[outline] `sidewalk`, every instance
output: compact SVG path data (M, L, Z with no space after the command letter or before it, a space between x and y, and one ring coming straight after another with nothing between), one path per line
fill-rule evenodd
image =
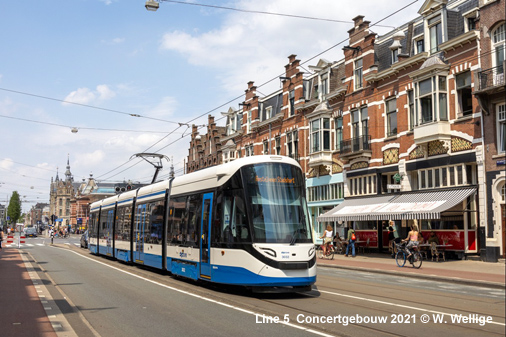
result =
M0 333L2 337L30 337L34 336L51 337L56 337L57 335L54 330L39 297L38 293L27 271L21 255L23 252L17 249L4 247L0 252Z
M412 268L408 261L403 268L399 268L396 264L395 260L389 254L369 253L357 255L355 258L335 254L334 260L322 259L317 259L317 264L321 266L388 274L407 277L414 277L418 278L452 282L452 283L492 287L505 289L505 277L506 266L504 262L490 263L480 261L464 260L448 260L444 262L436 262L424 260L420 269Z

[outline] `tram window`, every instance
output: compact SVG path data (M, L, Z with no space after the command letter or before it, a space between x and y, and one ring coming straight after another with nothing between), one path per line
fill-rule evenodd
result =
M251 241L244 202L242 197L237 194L235 195L228 195L224 196L222 202L218 204L217 209L221 219L221 230L220 241L229 247L231 247L233 243L244 242L249 242Z
M199 242L198 241L199 236L198 233L201 220L202 194L194 195L188 197L188 212L189 218L187 237L187 245L195 247L198 247Z
M108 212L109 211L106 210L102 211L100 216L99 233L99 238L104 239L102 238L106 238L107 234L107 228Z
M187 232L187 223L186 200L186 196L181 197L177 197L171 198L170 203L170 210L173 214L169 217L170 219L170 229L169 236L171 244L181 244L186 241L184 236Z
M157 244L161 244L162 240L163 223L163 219L164 209L163 201L159 200L150 204L150 209L149 224L146 230L146 242Z

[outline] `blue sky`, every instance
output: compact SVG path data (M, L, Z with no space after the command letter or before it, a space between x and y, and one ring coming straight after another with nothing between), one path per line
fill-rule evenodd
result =
M290 0L196 1L191 2L248 10L280 13L345 21L343 23L256 14L191 5L163 2L156 13L145 10L143 0L25 0L21 1L1 1L0 6L0 166L0 204L5 204L14 189L24 197L23 211L27 211L35 202L48 202L51 177L63 176L69 155L72 174L77 181L88 178L91 172L98 180L117 181L128 180L150 182L154 168L144 161L134 160L125 165L133 154L141 152L158 152L172 158L177 173L182 174L183 161L188 153L190 129L177 123L206 124L208 112L218 119L230 106L236 109L240 100L224 104L243 94L249 80L259 85L281 74L290 54L295 54L302 62L346 39L354 17L362 15L373 24L412 2L404 0L360 0L352 2L339 0ZM415 17L424 1L420 0L371 29L381 36ZM343 43L308 64L315 65L320 57L334 62L343 58ZM280 88L278 80L257 89L266 95ZM162 177L168 173L169 163L165 162ZM80 129L76 134L71 132L72 127Z

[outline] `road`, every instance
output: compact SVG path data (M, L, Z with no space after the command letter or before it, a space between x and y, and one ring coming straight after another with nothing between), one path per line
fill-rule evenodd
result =
M65 330L70 325L77 336L136 336L149 335L172 336L180 335L193 336L259 336L263 335L290 336L442 336L505 336L505 290L457 285L447 283L349 271L332 268L318 268L318 282L311 292L303 294L253 294L240 288L208 286L187 281L92 255L78 247L78 239L58 239L57 246L49 246L47 239L31 238L26 240L31 246L23 247L38 278L54 303L48 311Z

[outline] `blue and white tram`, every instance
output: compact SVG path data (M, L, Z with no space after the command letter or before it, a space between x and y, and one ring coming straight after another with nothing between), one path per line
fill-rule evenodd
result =
M121 260L158 268L190 279L246 286L260 289L264 287L290 287L294 290L308 290L316 280L316 259L305 195L304 176L298 163L291 158L279 156L252 156L178 177L171 181L163 181L96 202L91 205L90 236L89 243L90 251L96 254L112 256ZM106 241L111 236L112 244Z

